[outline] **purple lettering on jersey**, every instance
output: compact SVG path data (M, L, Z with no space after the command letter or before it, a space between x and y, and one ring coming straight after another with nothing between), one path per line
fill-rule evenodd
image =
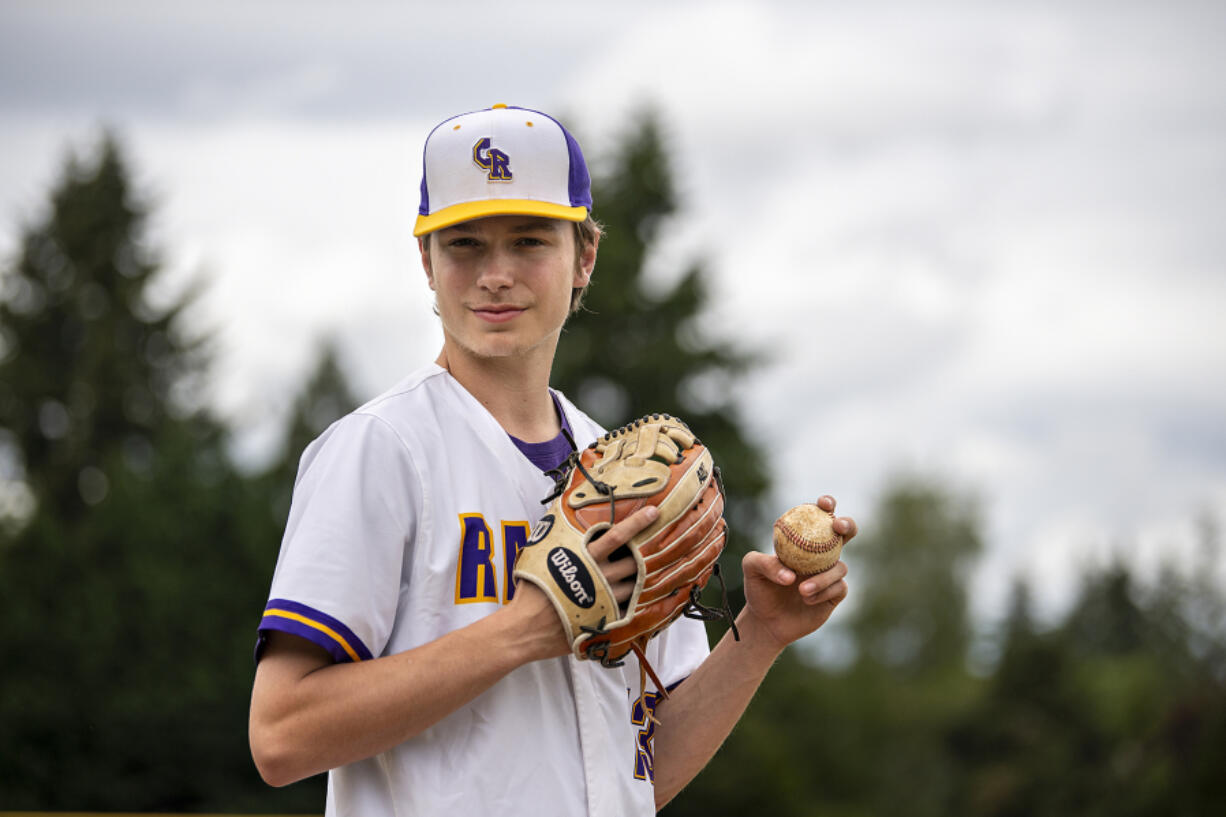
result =
M498 591L494 563L494 555L491 530L481 514L460 514L461 535L456 580L455 604L486 602L498 603Z
M656 723L652 717L660 699L659 692L644 692L633 704L631 714L632 724L641 727L637 736L634 778L654 782L654 761L653 740Z
M515 585L513 575L514 566L520 551L526 546L529 533L529 526L527 522L502 522L505 587L503 597L504 603L508 602L514 597Z

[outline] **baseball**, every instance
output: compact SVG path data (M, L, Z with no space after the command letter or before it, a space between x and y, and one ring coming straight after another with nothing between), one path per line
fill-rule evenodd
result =
M799 576L808 576L830 569L838 562L844 542L843 537L833 531L834 514L823 510L815 503L807 503L792 508L779 517L774 524L773 542L776 554L782 563Z

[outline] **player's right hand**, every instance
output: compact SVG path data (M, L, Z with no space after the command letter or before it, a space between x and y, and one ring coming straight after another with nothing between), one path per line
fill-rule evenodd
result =
M637 568L632 556L624 549L620 559L617 551L658 518L658 509L648 505L615 524L588 545L589 551L612 588L615 600L620 604L627 602L633 593ZM522 632L539 634L534 658L543 659L569 654L571 650L564 627L548 596L533 582L520 580L516 582L514 597L505 609L507 614L523 617L519 627Z
M658 507L647 505L611 527L588 545L589 552L599 566L605 578L613 589L614 597L619 604L623 604L629 600L633 592L635 583L632 577L637 576L637 566L626 544L637 534L652 524L659 516Z

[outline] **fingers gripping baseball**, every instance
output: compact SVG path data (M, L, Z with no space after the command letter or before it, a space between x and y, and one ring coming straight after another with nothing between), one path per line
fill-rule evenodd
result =
M855 533L855 522L849 518L837 518L834 514L835 500L829 496L823 496L817 502L798 505L784 512L776 521L773 528L774 551L782 563L798 576L808 576L828 570L838 562L844 545Z
M851 517L834 517L836 501L828 495L809 505L793 508L781 517L775 528L775 553L750 552L743 561L747 610L781 647L812 632L824 624L848 593L847 566L837 559L843 547L859 530ZM784 557L792 566L780 560Z
M842 561L826 571L800 580L773 555L751 552L745 556L742 563L745 579L746 611L761 624L770 637L780 648L813 632L823 625L848 593L848 586L846 582L847 567Z
M853 538L858 533L858 526L852 517L835 517L833 525L835 532L842 536L845 543ZM824 495L818 499L816 505L834 515L837 503L833 496Z

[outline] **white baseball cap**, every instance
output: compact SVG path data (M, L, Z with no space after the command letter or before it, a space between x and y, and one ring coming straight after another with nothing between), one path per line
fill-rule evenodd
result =
M427 137L424 150L420 208L413 233L417 237L461 222L494 215L533 215L578 222L585 220L592 205L589 172L577 141L560 123L542 112L499 104L490 108L455 116L436 126Z

